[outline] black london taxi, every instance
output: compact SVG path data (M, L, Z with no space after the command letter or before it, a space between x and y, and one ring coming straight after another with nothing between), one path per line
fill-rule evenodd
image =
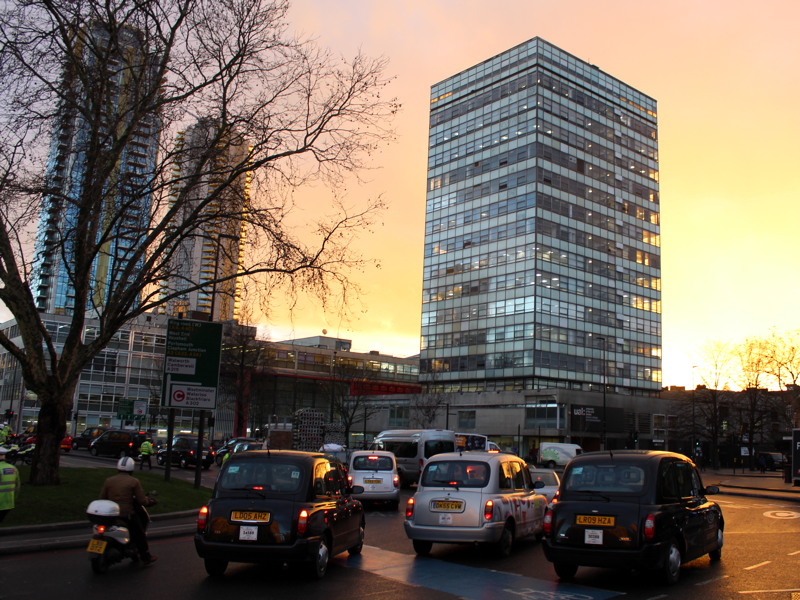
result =
M221 577L230 562L255 563L291 563L304 565L313 578L323 578L330 558L346 550L351 555L361 554L365 533L365 516L361 503L352 497L343 464L321 453L280 450L257 450L234 454L222 465L210 502L200 509L194 541L197 553L204 560L206 572L213 577Z
M558 502L551 506L545 517L545 555L561 579L573 579L579 566L645 569L657 570L668 585L678 581L682 564L709 553L712 562L720 561L723 543L724 519L719 505L705 497L719 492L716 486L703 487L700 475L693 462L684 455L671 452L647 450L620 450L584 453L576 457L567 465L561 483Z

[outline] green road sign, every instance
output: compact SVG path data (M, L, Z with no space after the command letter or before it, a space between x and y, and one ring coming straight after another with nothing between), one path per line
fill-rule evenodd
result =
M222 324L209 322L178 319L169 319L168 323L164 369L163 403L166 407L208 410L216 408L216 395L218 386L222 335Z

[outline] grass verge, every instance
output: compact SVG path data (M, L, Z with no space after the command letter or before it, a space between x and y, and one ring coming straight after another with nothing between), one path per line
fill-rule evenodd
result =
M18 466L22 485L16 499L16 506L0 524L0 528L5 527L86 520L85 511L91 501L97 499L105 479L116 472L112 469L82 468L60 467L61 484L57 486L36 486L28 484L30 466ZM191 483L174 479L169 482L164 481L163 474L147 473L137 473L133 475L140 480L146 492L157 492L158 505L147 509L152 514L168 513L193 509L198 509L209 500L212 491L207 488L196 489Z

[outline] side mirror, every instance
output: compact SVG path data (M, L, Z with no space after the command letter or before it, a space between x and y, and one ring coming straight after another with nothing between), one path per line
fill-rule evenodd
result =
M543 481L539 480L538 480L534 482L533 488L535 489L539 489L545 487L545 483Z
M348 492L348 495L356 494L360 494L364 493L365 489L363 486L352 486L347 488Z
M704 492L705 495L714 495L719 493L719 489L718 486L712 486L714 485L705 487Z

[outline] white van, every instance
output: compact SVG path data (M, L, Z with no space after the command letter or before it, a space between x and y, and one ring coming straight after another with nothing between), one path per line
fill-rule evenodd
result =
M582 453L583 449L578 444L565 443L543 442L540 445L537 460L537 465L551 469L558 467L564 467L573 458L577 455Z
M415 430L389 430L380 432L371 445L371 449L390 451L395 455L398 473L402 485L406 487L417 482L426 460L436 454L455 451L455 445L456 439L453 431L437 429L419 429Z

